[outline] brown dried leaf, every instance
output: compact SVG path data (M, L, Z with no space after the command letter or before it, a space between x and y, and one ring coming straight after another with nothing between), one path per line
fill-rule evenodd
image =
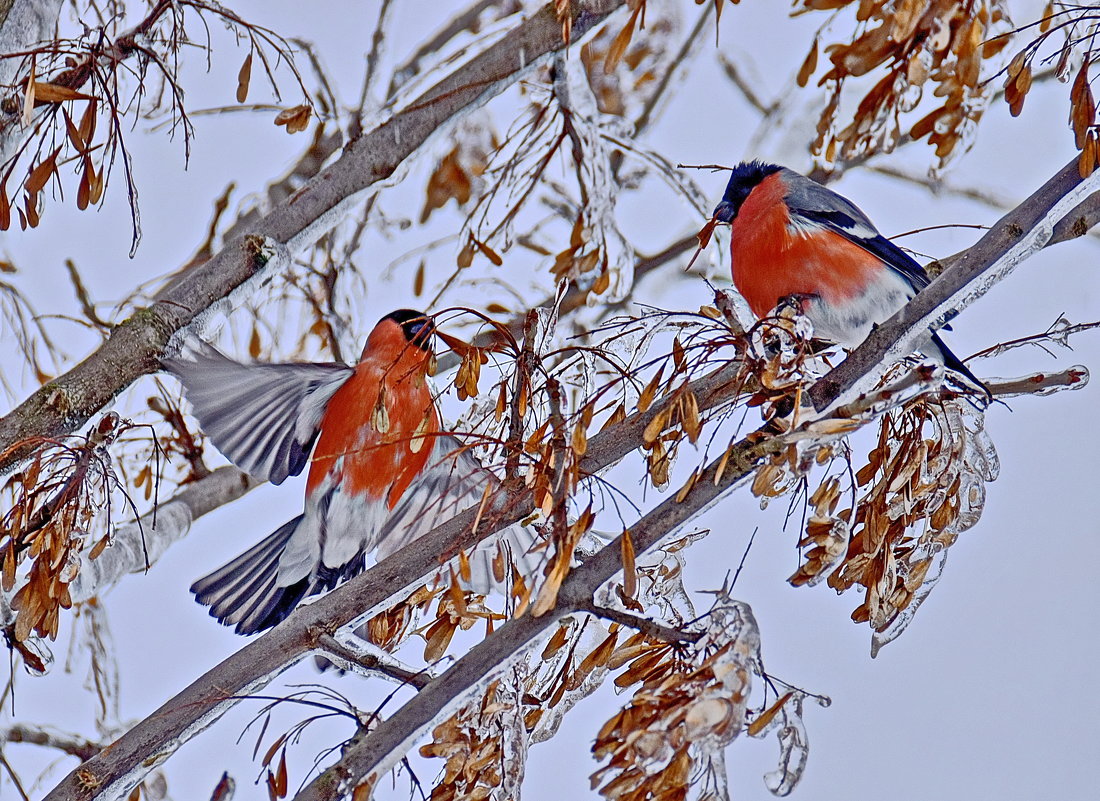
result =
M278 797L281 798L286 796L288 784L288 774L286 760L286 752L284 750L281 756L277 772L275 778L274 787Z
M468 242L459 252L456 261L457 266L462 269L470 267L473 261L474 249L472 242Z
M675 499L675 503L682 503L687 497L697 482L699 477L699 471L694 469L688 479L678 493Z
M644 413L651 405L663 376L664 369L664 365L662 365L640 394L637 404L637 410Z
M89 183L89 195L88 200L90 206L98 203L102 196L104 185L104 177L103 170L96 172L90 158L86 156L84 171L87 174Z
M796 79L797 85L804 88L807 84L809 79L816 69L818 61L819 51L819 42L816 37L813 41L812 46L798 72Z
M747 733L751 736L755 737L765 728L780 710L793 696L793 692L789 691L783 695L771 706L752 721L747 728Z
M292 134L305 130L308 126L312 111L311 107L306 104L301 104L282 111L275 117L274 124L277 126L285 126L288 134Z
M425 280L426 260L421 260L414 277L414 283L413 288L414 296L419 297L423 294Z
M613 632L608 635L603 642L584 658L575 672L576 686L580 685L583 681L595 668L605 666L608 662L614 650L618 637L618 632Z
M643 6L639 3L632 12L626 24L615 37L608 49L604 64L604 72L609 73L614 72L626 51L630 43L638 17Z
M250 83L253 54L250 50L241 67L238 74L238 85L236 91L236 98L237 102L242 104L246 102Z
M90 167L90 159L85 156L84 163L84 167L81 171L81 176L78 184L77 203L78 210L86 210L90 202L91 186L91 177L89 173Z
M566 643L568 634L570 629L570 625L560 625L545 646L541 656L543 660L547 660L554 656Z
M623 591L628 598L635 598L637 594L637 573L635 551L629 529L623 531L621 542L621 556L624 576Z
M90 99L82 116L78 129L80 138L86 145L90 145L94 135L97 117L96 110L96 100Z
M603 270L593 283L591 290L594 295L602 295L610 287L611 277L609 270Z
M499 267L503 265L503 261L500 255L498 254L486 244L473 238L472 240L480 252L488 258L493 265Z
M37 196L26 194L24 197L24 208L21 212L22 218L30 228L36 228L40 222L37 206Z
M28 193L35 195L43 189L51 176L56 172L56 160L61 148L59 146L51 155L34 167L25 183L25 188Z
M587 433L585 425L583 421L579 421L575 426L572 433L571 444L573 450L577 457L582 457L586 453L587 447Z
M34 97L36 103L56 103L77 100L95 100L93 96L75 90L65 86L44 82L36 82L34 88Z
M656 442L663 432L666 425L669 421L670 415L670 408L666 407L657 413L649 422L643 432L643 445L647 447L651 446Z
M286 734L283 734L272 743L265 755L261 763L261 768L267 768L270 764L275 755L286 739Z
M625 404L620 403L601 428L601 432L625 420L626 416Z

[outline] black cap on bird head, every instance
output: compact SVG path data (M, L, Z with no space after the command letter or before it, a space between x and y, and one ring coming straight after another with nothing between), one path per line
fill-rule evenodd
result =
M734 167L721 202L716 206L712 217L722 222L731 223L736 217L743 203L753 189L769 176L781 170L781 166L754 160L741 163Z
M426 351L430 350L430 338L435 332L435 327L429 316L423 312L409 309L399 309L385 316L382 320L392 320L400 325L407 341Z

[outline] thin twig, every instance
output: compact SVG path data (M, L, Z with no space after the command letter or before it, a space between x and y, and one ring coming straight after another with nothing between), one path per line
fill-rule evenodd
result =
M598 617L615 622L627 627L635 629L644 633L653 639L659 640L672 644L695 642L702 636L702 632L688 631L671 627L654 620L621 610L591 603L578 605L578 610L586 612Z

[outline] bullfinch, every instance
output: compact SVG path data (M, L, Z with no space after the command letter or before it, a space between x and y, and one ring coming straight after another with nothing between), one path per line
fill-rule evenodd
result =
M931 282L926 272L913 258L880 234L865 214L845 197L788 168L752 160L735 166L713 218L731 225L732 278L736 287L758 319L770 313L783 298L797 298L817 337L851 347L860 344L877 324L884 322ZM988 389L944 343L934 331L923 348L988 396Z
M433 324L423 312L401 309L382 318L369 335L357 365L333 363L241 364L205 344L178 359L164 360L164 366L178 377L206 435L228 459L255 478L278 484L308 467L304 511L218 570L194 582L191 589L199 603L209 607L210 614L243 635L261 631L283 620L303 599L328 589L360 573L371 550L381 559L482 499L487 482L497 481L452 435L444 432L427 377L432 357ZM487 593L495 549L483 544L471 561L474 588ZM526 565L531 536L514 526L503 539L514 563Z

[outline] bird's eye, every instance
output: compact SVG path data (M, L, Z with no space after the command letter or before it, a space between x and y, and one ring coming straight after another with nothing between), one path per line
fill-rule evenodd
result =
M410 341L422 342L427 340L433 330L430 319L421 319L408 322L405 328L407 336Z

